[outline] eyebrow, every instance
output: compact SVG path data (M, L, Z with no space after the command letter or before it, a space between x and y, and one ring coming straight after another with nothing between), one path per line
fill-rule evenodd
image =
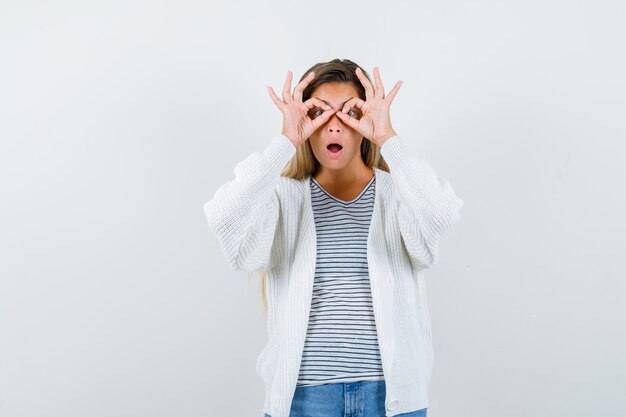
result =
M316 97L314 97L322 101L328 105L332 107L329 102L326 101L320 98ZM340 107L343 107L344 104L353 98L354 97L350 97L350 98L342 103L341 103Z

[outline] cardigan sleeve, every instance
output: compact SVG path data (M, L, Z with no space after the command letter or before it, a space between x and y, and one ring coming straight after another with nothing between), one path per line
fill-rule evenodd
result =
M396 135L388 139L383 143L380 152L390 169L390 174L398 203L396 207L400 232L411 261L417 268L422 269L435 265L438 261L438 241L442 234L454 223L460 219L459 209L464 205L464 201L455 194L450 184L446 179L439 177L426 160L411 156L402 138Z
M258 271L267 269L275 232L279 219L279 202L276 190L282 170L295 153L297 149L286 136L280 135L273 139L264 151L253 153L234 167L235 178L220 186L212 197L203 207L210 229L214 232L231 268L237 271Z

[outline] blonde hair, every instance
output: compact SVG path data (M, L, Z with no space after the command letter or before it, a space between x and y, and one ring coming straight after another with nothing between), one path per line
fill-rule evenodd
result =
M322 83L352 83L356 88L361 99L366 100L365 89L356 75L355 71L358 66L353 61L346 59L335 59L328 62L317 63L304 72L299 82L307 76L311 71L315 71L315 77L303 91L302 102L308 100L312 94ZM310 142L307 138L296 150L296 153L281 172L281 176L299 180L305 179L309 176L314 176L319 168L319 164L312 151ZM380 147L365 137L361 144L361 155L365 164L372 168L378 168L389 173L389 167L380 154ZM264 310L267 316L266 281L266 271L248 272L248 278L253 274L260 274L261 282L261 288ZM361 68L365 76L372 81L366 71Z

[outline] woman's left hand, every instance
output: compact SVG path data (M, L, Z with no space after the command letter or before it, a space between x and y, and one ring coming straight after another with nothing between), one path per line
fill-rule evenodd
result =
M345 103L342 110L336 112L337 116L346 124L380 147L389 138L396 135L391 125L390 116L390 106L403 81L398 81L389 94L385 97L384 89L378 67L374 67L374 73L375 89L360 68L357 68L355 72L365 89L366 100L364 101L358 97L351 99ZM353 105L361 111L360 118L352 117L346 114Z

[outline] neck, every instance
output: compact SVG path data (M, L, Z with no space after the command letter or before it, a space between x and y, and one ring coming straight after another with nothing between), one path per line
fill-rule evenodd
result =
M357 166L351 166L349 165L341 169L329 169L323 166L319 167L316 174L314 174L314 178L319 182L323 184L328 184L336 186L345 186L357 183L365 182L370 180L374 174L373 168L369 167L360 159L360 164L354 164Z

